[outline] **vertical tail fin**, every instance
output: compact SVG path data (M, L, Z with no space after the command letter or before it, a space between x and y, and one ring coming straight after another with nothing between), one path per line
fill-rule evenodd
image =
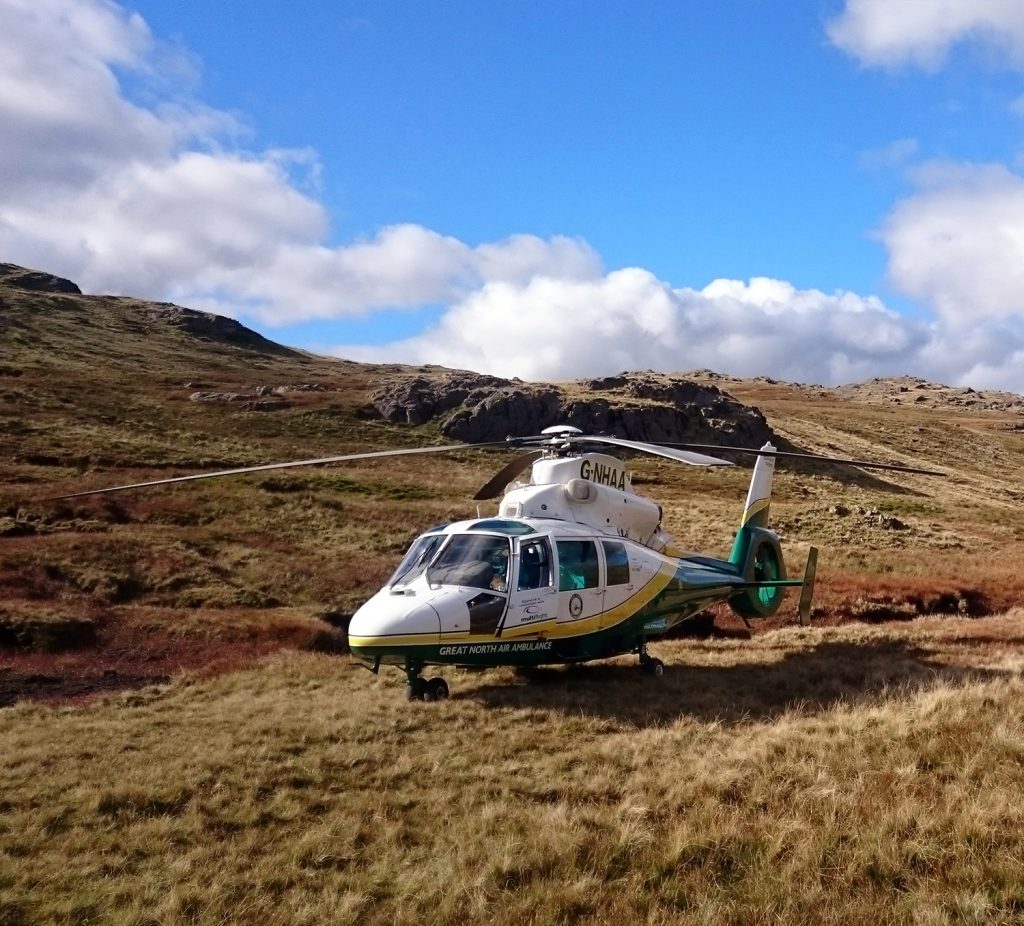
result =
M767 527L773 478L776 459L774 456L759 456L755 464L740 526ZM777 449L769 442L759 449L769 451Z
M776 458L768 455L758 457L755 464L739 529L736 535L730 556L729 561L739 568L745 563L749 544L750 528L765 528L768 524L772 485ZM768 441L760 450L773 451L777 449Z

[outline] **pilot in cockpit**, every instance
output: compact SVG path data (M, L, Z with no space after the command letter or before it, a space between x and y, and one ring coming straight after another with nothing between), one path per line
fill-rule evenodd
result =
M493 572L489 585L492 590L504 592L508 589L508 581L509 552L507 546L502 546L497 549L491 559L491 565Z

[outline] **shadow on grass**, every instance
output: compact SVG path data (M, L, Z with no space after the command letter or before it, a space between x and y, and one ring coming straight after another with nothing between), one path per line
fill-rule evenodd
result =
M490 707L534 708L619 721L639 727L659 725L686 717L733 724L769 720L795 708L811 714L841 703L852 704L873 700L888 691L901 696L939 684L996 679L1010 674L997 670L948 665L937 661L929 651L902 641L874 641L861 643L825 642L804 651L790 653L776 663L721 666L666 664L663 678L654 678L643 673L638 666L596 662L578 666L531 670L518 682L487 684L452 695L479 701Z

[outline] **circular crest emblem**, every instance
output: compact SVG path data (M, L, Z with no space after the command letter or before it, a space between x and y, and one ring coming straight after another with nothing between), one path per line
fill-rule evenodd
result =
M569 606L570 615L574 618L579 617L583 609L583 602L581 596L577 594L573 594L570 599Z

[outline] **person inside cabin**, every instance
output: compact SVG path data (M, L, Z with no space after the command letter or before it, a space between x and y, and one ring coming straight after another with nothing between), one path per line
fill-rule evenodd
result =
M596 587L599 579L596 545L592 540L559 540L557 544L559 563L559 590L564 591Z
M504 592L508 589L508 575L509 553L507 546L503 546L496 550L495 554L492 558L491 563L493 574L489 585L492 590Z
M462 534L453 536L427 568L427 580L430 585L451 585L484 589L491 588L499 570L507 571L509 538L475 534Z

